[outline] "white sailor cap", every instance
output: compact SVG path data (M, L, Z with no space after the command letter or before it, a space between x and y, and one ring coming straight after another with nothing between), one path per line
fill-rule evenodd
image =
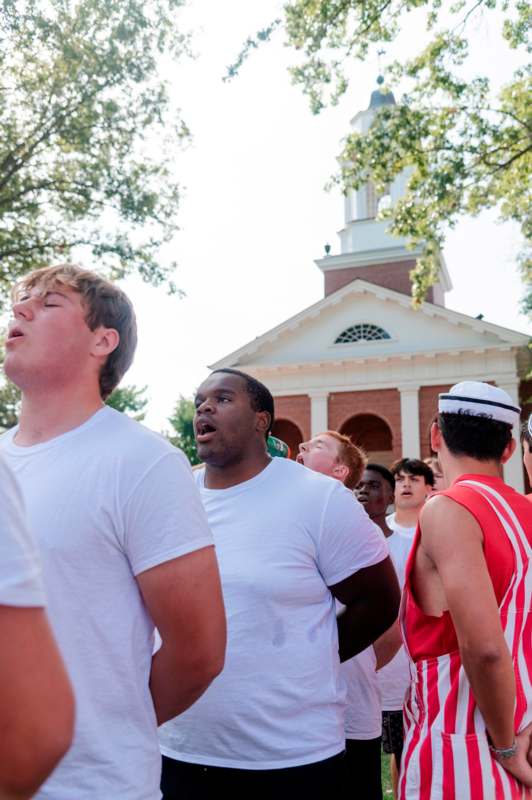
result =
M465 413L477 416L483 416L512 425L519 423L521 409L513 404L512 398L502 389L483 382L471 381L464 381L453 386L448 393L439 394L438 410L442 413Z

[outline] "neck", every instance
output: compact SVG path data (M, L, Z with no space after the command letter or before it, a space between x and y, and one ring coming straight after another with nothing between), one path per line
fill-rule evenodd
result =
M488 477L503 478L503 466L502 462L492 461L483 462L469 457L449 457L446 461L445 468L442 464L446 485L450 486L456 479L465 474L470 474L483 475Z
M395 513L395 519L398 525L407 528L412 528L416 526L421 508L416 507L412 509L400 509L396 508Z
M260 473L273 459L262 449L260 452L244 456L242 460L231 464L227 464L219 466L210 464L206 464L205 469L205 479L204 484L206 488L213 489L226 489L244 482L251 479Z
M20 446L30 446L50 440L77 427L85 422L104 405L97 388L88 391L86 387L75 389L62 388L56 390L47 386L45 391L39 392L23 393L19 425L14 441Z
M386 522L386 513L384 512L381 514L371 516L371 520L381 529L385 537L389 537L393 532L388 526Z

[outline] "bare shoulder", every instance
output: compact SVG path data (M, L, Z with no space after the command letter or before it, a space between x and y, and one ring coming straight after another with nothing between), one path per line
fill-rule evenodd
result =
M439 495L434 497L427 502L420 515L421 543L423 548L431 558L444 557L450 557L467 547L475 547L482 546L483 542L482 531L476 519L464 506L444 495Z

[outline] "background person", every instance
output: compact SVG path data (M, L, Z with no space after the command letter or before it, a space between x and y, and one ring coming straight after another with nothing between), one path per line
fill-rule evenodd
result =
M424 459L424 463L429 466L433 474L434 481L432 494L436 492L444 490L446 487L446 485L441 466L437 457L432 455L431 457Z
M393 531L387 524L387 509L394 503L395 480L390 470L380 464L368 463L360 479L355 488L355 496L364 507L371 520L379 526L386 538L392 535Z
M268 457L265 440L273 422L273 399L267 388L255 379L234 369L217 370L197 389L194 425L198 454L206 469L195 473L216 544L228 618L228 643L226 668L196 705L160 729L163 764L162 786L165 800L209 800L218 794L239 797L256 794L274 800L303 796L313 800L340 789L345 735L340 664L368 646L397 615L398 593L383 537L341 482L304 468L290 460ZM347 608L336 620L334 597Z
M346 789L355 791L358 800L382 800L381 769L381 702L377 674L377 658L374 647L370 646L354 657L341 664L341 674L347 686L345 717L346 755L345 759ZM384 519L384 514L393 497L391 485L381 471L367 467L364 471L365 454L351 442L349 438L334 431L326 431L301 444L297 461L305 466L336 478L349 487L361 487L367 501L364 507L373 522L372 510ZM389 650L388 661L400 646L398 640L394 650ZM389 479L393 485L393 477L389 473ZM388 471L383 468L385 476Z
M45 614L45 597L38 554L25 522L21 492L4 460L0 458L0 797L4 800L23 800L33 795L67 751L72 741L74 718L74 703L72 689Z
M522 424L521 433L521 440L523 451L523 461L527 474L530 486L532 486L532 413L527 422ZM532 500L532 492L527 495L527 499Z
M432 449L437 452L450 488L430 500L422 511L406 579L403 606L403 630L413 669L412 685L405 708L407 731L400 783L400 800L417 797L498 800L532 797L532 766L526 761L532 730L532 682L531 597L532 509L529 502L502 481L502 467L516 449L511 427L519 422L519 410L506 392L488 384L466 380L439 397L439 417L432 429Z
M391 468L395 483L394 499L395 511L385 520L394 533L387 540L401 589L404 585L406 565L413 541L419 515L433 487L433 476L430 467L419 459L404 458L395 462ZM383 730L383 750L389 754L394 797L397 797L398 775L403 746L403 705L410 678L408 660L402 645L392 660L378 672L382 706ZM399 632L397 624L395 630L395 638ZM386 640L376 646L385 646Z
M131 363L136 345L135 316L129 300L120 289L92 273L69 264L28 273L14 288L13 316L6 341L5 372L22 391L20 423L0 439L0 449L19 479L31 529L35 531L41 553L50 620L75 690L77 711L73 746L38 795L55 800L119 798L123 800L155 800L159 797L160 765L156 725L192 704L223 666L225 622L218 572L211 535L188 462L180 451L126 416L103 404ZM155 622L163 644L152 659Z

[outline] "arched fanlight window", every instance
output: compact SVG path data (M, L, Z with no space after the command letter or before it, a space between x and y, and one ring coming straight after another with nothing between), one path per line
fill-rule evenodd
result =
M370 323L358 323L345 329L335 340L335 344L344 343L365 342L390 339L390 334L380 327Z

